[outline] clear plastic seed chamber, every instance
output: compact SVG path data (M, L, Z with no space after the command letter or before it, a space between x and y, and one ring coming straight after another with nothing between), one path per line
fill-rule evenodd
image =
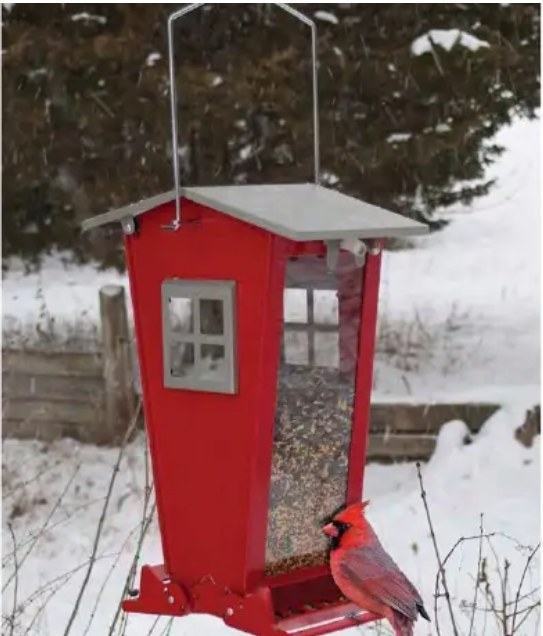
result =
M327 560L327 541L320 529L324 520L346 501L355 387L359 349L360 313L362 298L362 268L358 267L352 254L342 252L334 271L328 271L326 259L320 256L305 256L289 259L287 265L281 358L278 376L266 551L266 575L273 576L306 567L324 565Z

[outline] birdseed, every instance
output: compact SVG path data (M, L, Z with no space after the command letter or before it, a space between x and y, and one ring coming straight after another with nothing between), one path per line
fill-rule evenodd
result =
M303 567L322 565L326 562L328 542L321 530L323 522L345 501L346 493L354 395L354 376L342 379L337 370L290 366L284 365L280 375L276 414L266 554L266 575L272 576Z
M324 363L316 359L321 352L314 349L308 339L307 362L304 366L289 364L286 345L282 350L284 356L279 375L278 382L266 550L266 572L268 576L285 573L304 567L323 565L327 561L328 540L321 530L323 523L345 502L346 496L356 372L362 286L362 275L351 254L342 251L333 272L329 270L326 260L317 256L304 256L287 262L286 288L335 291L338 303L336 321L332 324L338 324L337 363L329 359ZM314 308L307 311L307 320L319 325L319 317ZM288 340L289 328L284 324L284 343Z

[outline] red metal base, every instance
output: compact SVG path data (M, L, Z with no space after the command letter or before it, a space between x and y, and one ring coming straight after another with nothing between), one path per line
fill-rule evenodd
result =
M169 579L162 565L158 566L143 566L140 579L140 588L137 592L137 597L124 600L122 604L123 609L127 612L139 613L156 615L181 616L188 614L191 610L188 597L182 588Z
M356 618L349 617L358 611L355 605L342 599L301 604L287 609L285 601L291 590L295 597L300 595L301 581L296 581L294 585L279 586L279 579L273 582L273 588L267 585L259 587L252 593L242 597L217 584L212 577L208 577L186 590L169 579L163 566L143 566L141 574L140 588L137 598L126 599L122 605L126 612L173 616L181 616L193 613L209 614L221 618L229 626L256 636L291 636L296 633L302 636L319 636L379 619L380 617L367 613L358 614Z

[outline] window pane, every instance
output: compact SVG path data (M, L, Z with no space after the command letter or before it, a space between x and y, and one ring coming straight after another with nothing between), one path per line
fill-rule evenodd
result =
M304 289L284 289L284 321L287 323L302 324L308 322L307 299L307 291Z
M315 366L320 367L335 368L339 368L339 337L338 333L315 332Z
M228 369L226 365L226 358L225 349L224 345L206 344L201 346L200 352L201 358L201 379L210 380L223 378L228 375Z
M224 312L223 301L218 299L202 299L200 302L200 333L207 335L224 335Z
M171 345L170 351L171 355L170 359L171 363L171 374L175 377L185 377L193 375L196 369L195 364L195 355L194 344L190 343L182 343L176 342Z
M300 365L307 365L309 358L309 338L307 332L289 331L285 329L284 336L284 343L285 361L287 364Z
M315 301L314 314L315 324L330 325L338 325L339 321L339 313L337 293L338 292L325 290L324 291L314 290L314 297Z
M193 333L193 302L191 298L170 297L168 300L168 313L171 331L173 333L184 334Z

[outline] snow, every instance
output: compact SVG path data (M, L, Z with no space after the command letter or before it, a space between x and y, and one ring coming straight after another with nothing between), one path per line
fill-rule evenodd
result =
M443 124L439 124L435 127L435 131L439 133L443 133L450 132L451 130L451 128L449 124L447 124L441 123Z
M162 57L161 53L156 52L152 52L147 56L146 61L146 66L153 67Z
M228 362L225 358L214 359L208 356L201 359L201 368L198 373L199 378L206 381L223 381L229 377L229 369Z
M340 181L339 177L333 173L328 171L324 171L321 175L321 184L331 187L338 185Z
M239 154L239 158L241 161L245 161L254 155L255 150L255 146L252 144L247 144L240 149Z
M457 44L466 48L472 51L476 51L481 48L489 48L489 43L474 36L466 32L455 29L443 30L442 29L431 30L427 33L416 38L411 45L411 50L413 55L418 56L431 51L434 45L439 45L447 50L451 50Z
M514 595L526 560L526 550L515 543L534 546L540 538L540 438L528 449L514 439L514 431L524 420L526 409L540 401L540 191L539 122L519 122L501 132L498 139L508 150L488 172L499 184L470 211L462 208L446 214L453 221L444 231L415 240L412 249L384 253L379 319L380 334L373 398L380 401L495 400L504 406L467 445L462 444L468 430L463 422L450 422L440 433L435 454L422 470L433 523L443 557L461 537L477 536L482 512L485 532L497 533L491 540L502 565L506 557L512 564L508 575ZM5 440L3 458L3 572L5 584L13 568L12 538L6 522L11 522L18 547L17 607L23 608L23 627L34 621L28 636L63 633L84 575L117 450L80 445L66 440L51 444ZM117 478L93 572L71 634L94 636L107 634L133 557L144 505L146 462L145 442L142 436L127 447ZM58 256L47 258L41 273L26 275L20 262L4 275L3 296L4 330L35 328L36 321L47 327L53 321L59 331L75 323L93 329L99 316L98 289L105 285L124 285L129 293L125 276L111 271L99 272L93 267L64 266ZM365 497L372 501L367 513L387 549L420 590L432 616L437 567L413 463L390 466L369 465L365 479ZM448 563L449 585L462 634L469 632L470 612L465 608L473 599L473 578L477 572L479 540L462 542ZM232 631L210 617L189 617L173 622L173 636L225 636ZM319 320L337 321L337 303L328 291L315 294L315 314ZM140 564L162 561L156 519L143 545ZM500 633L490 612L477 612L472 636L493 636ZM298 290L287 291L287 314L291 320L306 321L306 311ZM154 617L129 616L127 634L145 636L153 630ZM482 542L492 591L499 598L499 579L489 544ZM442 599L437 603L442 636L453 636ZM14 579L3 594L3 615L13 613ZM525 583L523 594L539 585L539 556ZM530 636L537 631L534 614L515 636ZM435 634L435 626L420 622L415 629L416 636ZM32 545L24 540L45 527L28 557L23 556ZM290 355L305 356L298 333ZM319 355L334 355L332 343L325 341ZM162 634L169 621L161 618L153 633Z
M339 24L339 21L337 17L333 14L329 12L323 11L317 11L314 15L316 19L330 23L335 25Z
M37 78L42 76L47 75L48 72L46 68L36 68L38 69L33 69L28 71L27 75L29 79L33 80Z
M71 20L75 22L79 21L92 22L96 22L100 24L106 24L107 20L104 16L94 15L90 14L86 12L75 14L71 16Z
M29 634L61 634L72 609L86 568L117 451L78 445L67 440L48 445L10 440L4 443L3 467L4 511L4 582L8 581L13 565L13 541L5 523L11 521L21 564L18 574L17 604L24 608L21 628L36 620ZM422 470L438 544L444 557L458 539L479 534L480 514L484 513L484 531L501 533L491 540L502 561L507 557L512 563L508 578L514 595L526 556L516 543L534 547L540 536L539 512L534 504L539 501L540 439L529 449L513 441L513 430L524 414L522 408L508 408L496 414L468 447L460 444L465 428L460 422L451 423L442 430L436 455ZM72 632L91 636L108 634L135 550L145 502L146 457L144 439L140 437L126 449L110 503L94 569ZM366 475L365 498L369 499L368 517L388 550L419 589L432 615L434 583L437 568L413 463L394 466L369 465ZM478 541L462 544L448 563L449 583L460 626L465 634L469 619L459 608L471 600L478 559ZM202 633L218 636L236 633L212 618L193 616L175 620L171 633L175 636L195 636ZM140 563L160 563L162 558L156 519L143 543ZM155 618L132 615L128 619L128 633L132 636L147 636ZM492 617L481 612L476 618L476 634L494 636ZM535 559L522 593L529 592L538 585L539 559ZM451 636L445 605L438 603L442 636ZM13 580L3 597L3 614L11 614L14 590ZM429 636L436 627L419 622L414 633L418 636ZM490 583L495 594L499 593L499 578L493 567L489 567ZM520 636L535 634L535 618L527 623ZM36 533L40 537L27 558L23 559ZM169 621L161 618L155 633L160 634ZM492 562L492 553L485 544L483 555ZM98 601L99 611L92 612ZM353 636L357 631L344 632Z
M414 136L410 133L394 133L390 135L389 135L387 139L388 144L389 143L400 143L408 141Z
M447 123L440 123L435 126L427 127L423 129L423 133L426 134L434 132L441 134L446 133L451 131L451 126ZM460 184L455 184L458 190L463 186L468 186L471 184L464 182L460 182Z
M389 253L384 257L380 315L382 328L386 333L389 324L401 352L425 349L428 355L417 357L414 368L401 368L382 356L377 361L376 397L403 394L431 400L458 398L477 395L482 399L506 401L522 394L528 399L539 400L540 387L540 199L539 184L540 164L539 147L540 123L536 121L519 123L503 131L497 141L509 149L487 175L498 179L498 185L467 214L450 214L453 221L445 230L417 241L418 249Z

